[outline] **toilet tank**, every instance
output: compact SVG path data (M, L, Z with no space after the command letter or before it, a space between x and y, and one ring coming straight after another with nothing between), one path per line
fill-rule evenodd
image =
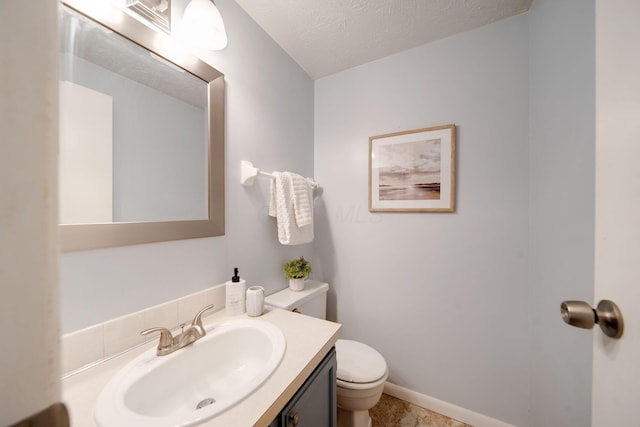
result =
M265 305L269 306L302 313L311 316L323 319L326 319L326 307L327 295L329 284L312 280L306 280L303 291L294 291L288 288L282 290L267 296L265 299Z

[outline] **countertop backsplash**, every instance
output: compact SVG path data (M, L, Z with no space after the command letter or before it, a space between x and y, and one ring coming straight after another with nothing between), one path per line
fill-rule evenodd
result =
M62 367L63 378L85 367L152 340L158 340L157 336L140 336L140 331L153 327L161 326L171 330L179 329L180 324L190 322L200 309L209 304L215 304L214 309L206 312L205 317L225 307L225 288L223 283L199 292L195 293L158 305L149 308L66 334L61 337Z

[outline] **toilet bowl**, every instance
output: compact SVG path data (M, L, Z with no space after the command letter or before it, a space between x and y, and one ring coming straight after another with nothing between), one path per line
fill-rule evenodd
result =
M375 406L381 397L388 374L387 366L383 357L375 350L369 346L360 342L343 339L336 341L337 372L336 376L337 388L338 420L339 427L371 427L371 419L368 411Z
M336 343L337 372L336 377L337 389L338 427L371 427L371 420L368 410L375 406L381 397L388 374L386 362L380 353L366 344L354 340L339 339ZM288 288L265 297L265 305L299 312L308 315L324 319L326 318L326 303L328 284L320 282L307 280L303 291L293 291Z

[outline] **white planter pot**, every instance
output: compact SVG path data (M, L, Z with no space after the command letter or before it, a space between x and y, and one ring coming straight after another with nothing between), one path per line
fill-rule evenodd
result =
M294 291L302 291L304 288L305 279L303 278L291 278L293 279L289 279L289 288Z

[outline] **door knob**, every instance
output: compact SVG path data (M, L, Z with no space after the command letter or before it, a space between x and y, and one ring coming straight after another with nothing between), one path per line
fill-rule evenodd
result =
M561 314L563 319L567 324L581 328L590 329L597 323L605 335L614 338L620 338L623 333L623 321L622 314L618 307L614 302L607 300L601 300L598 304L595 310L588 303L581 301L565 301L561 303Z

